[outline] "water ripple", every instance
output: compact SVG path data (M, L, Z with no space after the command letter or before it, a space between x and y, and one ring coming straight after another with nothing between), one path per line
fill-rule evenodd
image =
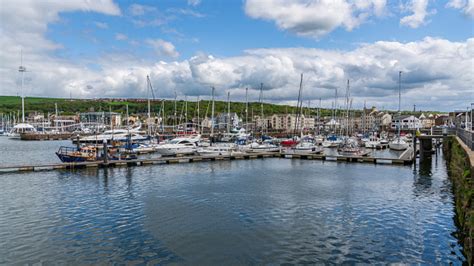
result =
M456 230L453 219L453 197L443 164L439 162L430 170L396 166L384 166L330 162L269 159L248 161L231 161L191 164L109 169L87 169L79 171L66 171L3 175L0 211L0 264L33 264L37 263L86 264L161 264L174 263L197 264L302 264L327 263L345 264L364 263L410 263L430 264L461 263L464 259L461 248L455 238Z

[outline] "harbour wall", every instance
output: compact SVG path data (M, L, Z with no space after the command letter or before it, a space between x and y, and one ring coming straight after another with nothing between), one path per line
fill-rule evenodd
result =
M456 213L457 221L461 231L459 237L464 247L464 249L469 265L473 265L474 245L474 205L473 201L474 195L474 152L457 137L455 136L445 137L443 141L443 151L447 161L449 177L452 181L455 198Z

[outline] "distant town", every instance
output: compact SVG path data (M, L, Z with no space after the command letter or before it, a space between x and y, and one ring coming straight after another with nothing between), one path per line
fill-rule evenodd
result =
M151 127L169 132L196 129L200 131L209 131L212 125L217 132L242 127L252 131L263 131L275 133L293 133L296 128L301 129L305 132L330 131L338 130L347 126L357 131L368 132L393 131L400 125L401 130L429 129L433 127L446 126L451 127L457 124L464 128L464 122L469 113L463 110L456 110L451 112L443 113L432 111L405 111L400 115L395 111L380 110L374 106L360 110L351 110L351 119L343 119L345 110L338 108L333 109L309 107L303 107L299 117L297 107L254 102L249 103L216 101L215 114L212 118L210 107L211 101L207 100L193 101L151 100L150 117L147 112L147 99L131 99L125 98L81 100L69 99L34 98L29 105L27 97L25 105L25 121L40 130L56 129L61 131L72 132L77 130L86 125L102 125L112 128L141 124L145 128ZM21 120L20 101L19 97L8 97L9 101L0 101L0 131L6 132Z

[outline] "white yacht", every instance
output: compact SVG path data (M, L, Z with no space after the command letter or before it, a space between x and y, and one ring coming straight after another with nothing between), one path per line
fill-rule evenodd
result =
M214 143L213 145L204 147L200 147L197 149L197 153L204 156L209 155L218 155L231 156L234 151L236 151L236 145L232 143Z
M401 137L397 137L389 143L389 148L393 150L399 150L397 151L406 150L409 146L409 144Z
M299 154L303 155L308 154L315 154L322 153L324 149L322 147L318 147L316 144L309 142L299 142L295 147L289 148L284 151L285 154Z
M9 137L15 139L20 139L20 134L23 133L31 133L36 132L36 128L33 126L29 124L25 123L20 123L16 125L7 133L8 138Z
M193 154L197 152L198 146L200 139L200 135L192 137L181 137L173 139L170 141L156 146L156 152L160 153L161 155L168 156L184 155Z
M254 142L247 146L248 148L247 152L277 152L281 149L279 147L275 145L270 143L264 142L260 144L256 142Z
M365 149L366 148L376 149L381 144L379 140L376 136L372 135L368 140L364 142Z
M129 133L130 134L132 142L143 141L147 139L147 137L145 137L139 134L136 130L118 129L112 129L114 130L109 130L105 131L101 134L97 135L87 136L80 138L79 141L81 143L91 143L98 142L102 143L104 139L105 140L108 141L112 140L121 141L126 141L128 137Z

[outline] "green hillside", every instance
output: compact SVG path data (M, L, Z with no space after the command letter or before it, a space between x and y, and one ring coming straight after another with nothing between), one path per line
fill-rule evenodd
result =
M75 114L79 112L96 111L110 111L126 114L126 105L128 104L130 115L143 114L147 114L147 102L143 100L131 99L125 99L121 100L115 99L73 99L55 98L27 97L25 100L25 111L27 115L33 112L48 113L54 113L56 103L60 114L65 115ZM16 96L0 96L0 114L9 114L21 111L21 98ZM264 103L264 116L276 114L296 113L296 107L292 106ZM241 117L245 116L245 102L231 102L231 112L235 112ZM199 106L200 116L211 115L210 101L206 100L201 100ZM256 115L260 115L261 111L260 103L253 102L249 104L249 117ZM174 101L170 100L164 100L165 114L171 116L174 112ZM227 103L223 101L215 101L215 113L227 112ZM192 116L197 115L197 102L193 102L189 101L187 105L188 111L188 116ZM152 101L151 108L152 113L158 113L162 105L162 100ZM184 114L185 102L181 100L176 103L177 107L177 115ZM316 115L317 110L304 108L304 114ZM330 116L332 111L328 109L323 109L320 116ZM411 114L414 112L404 111L403 114ZM356 110L356 116L360 114L360 110ZM421 113L416 111L415 116Z

